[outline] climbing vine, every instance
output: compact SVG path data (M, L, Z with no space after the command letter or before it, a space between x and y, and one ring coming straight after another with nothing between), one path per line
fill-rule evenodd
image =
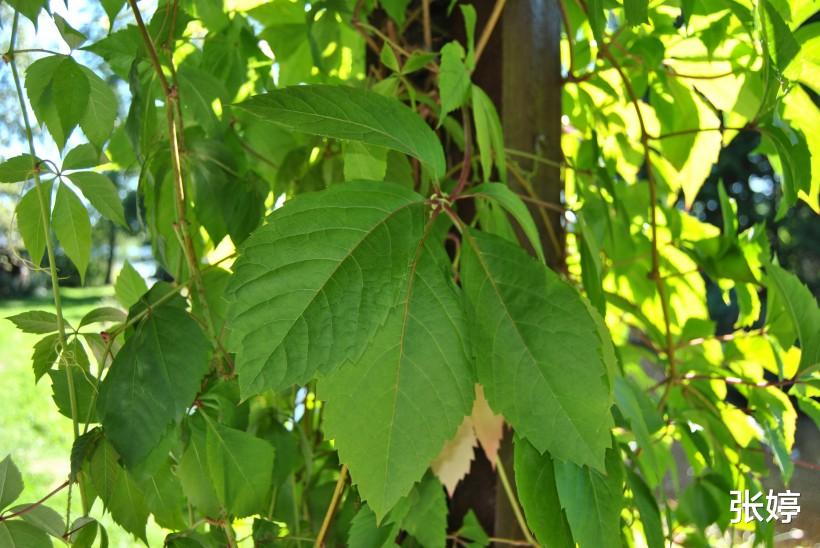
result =
M510 149L494 99L474 82L507 3L497 0L481 21L471 3L394 0L253 1L161 0L155 7L132 0L102 0L94 30L77 30L40 0L6 0L0 13L11 25L5 59L28 152L0 162L0 182L20 185L15 221L32 266L49 270L54 307L9 317L21 331L40 336L33 349L33 381L51 380L55 404L74 426L69 475L56 491L69 490L67 509L17 501L24 481L10 456L0 463L0 541L11 546L108 546L104 513L136 540L173 546L487 546L706 545L721 536L741 535L771 546L775 522L733 522L729 491L760 491L771 460L784 482L791 478L797 408L818 423L820 311L811 292L772 252L766 225L741 222L726 180L717 185L722 227L703 221L692 207L724 148L740 135L750 136L777 172L777 218L806 205L818 214L816 24L811 2L701 0L675 2L560 0L563 126L560 151ZM151 286L127 263L115 281L116 305L95 308L74 327L63 316L56 250L61 249L84 279L92 253L91 222L101 217L131 231L113 174L131 183L138 193L138 221L164 274ZM496 537L471 511L456 517L450 502L479 450L490 463L518 527L517 538ZM707 283L739 309L729 332L718 332L707 305ZM562 203L546 201L531 182L539 164L561 171ZM35 48L38 21L55 27L66 47L60 52ZM59 154L43 153L46 138Z

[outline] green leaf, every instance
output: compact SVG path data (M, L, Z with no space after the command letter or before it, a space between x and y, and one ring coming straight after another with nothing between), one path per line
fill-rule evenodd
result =
M648 18L648 0L624 0L624 8L627 24L634 26L647 22Z
M187 521L183 515L183 509L187 507L180 482L171 469L170 463L166 462L156 471L139 483L145 498L146 505L157 523L164 528L174 530L183 530L187 528Z
M87 210L75 193L65 185L60 184L57 191L53 215L53 227L56 235L63 249L79 271L81 279L83 281L90 258L91 244L91 226Z
M12 158L0 163L0 183L13 183L26 181L33 176L35 172L50 172L48 168L40 159L28 154L23 154Z
M76 401L78 419L81 424L98 421L93 407L94 397L97 391L97 380L81 367L73 366L68 369L72 377ZM62 368L48 370L48 374L51 380L52 392L52 397L59 413L68 418L72 418L72 415L66 369ZM75 338L71 345L73 352L82 351L86 365L87 360L79 340Z
M290 87L255 96L235 106L289 130L339 139L356 141L397 150L416 158L428 167L435 178L443 177L446 168L443 150L434 132L408 107L396 100L382 96L374 92L343 86L306 85Z
M609 432L612 422L609 410L611 402L605 362L605 349L593 317L578 292L541 263L530 257L519 247L497 236L466 228L464 232L461 273L465 293L472 307L474 352L477 357L477 373L491 407L502 414L518 433L527 439L541 452L549 451L554 458L603 469L605 449L611 445Z
M40 266L46 249L46 231L41 212L38 188L35 187L29 190L19 201L15 210L18 229L31 259L34 264ZM50 216L52 181L40 182L40 191L46 203L46 210Z
M606 473L579 466L570 462L555 461L555 470L556 484L562 508L564 508L574 540L581 546L620 546L620 518L623 495L623 467L618 450L614 448L606 451Z
M98 445L92 457L89 467L90 476L94 487L104 504L104 508L108 510L116 523L133 535L147 544L146 531L145 527L149 513L142 493L137 485L126 469L121 466L118 459L118 455L112 445L103 439Z
M496 109L492 101L480 87L473 85L471 95L472 107L480 162L482 167L483 182L491 181L493 162L496 165L501 181L506 181L507 175L503 131Z
M126 321L127 315L122 310L111 307L99 307L88 312L81 320L79 326L80 328L95 323L121 323Z
M642 450L640 456L640 462L645 465L642 469L652 485L659 485L663 477L663 470L655 454L654 446L645 414L645 410L639 403L640 391L633 383L622 377L617 377L615 381L615 396L618 407L629 423L637 441Z
M472 188L469 192L468 195L481 197L496 202L508 212L517 221L541 261L545 262L542 246L538 230L529 210L520 197L510 190L507 185L498 183L485 183Z
M541 543L548 547L575 547L565 513L561 506L556 485L554 465L549 453L542 454L525 439L517 437L515 441L514 463L515 467L515 478L518 496L526 517L527 523Z
M115 294L117 299L123 307L129 308L135 304L148 290L147 286L144 280L129 262L126 259L115 282Z
M41 504L32 508L32 504L23 504L9 509L9 513L14 513L25 509L26 511L19 516L22 520L55 537L61 539L65 531L65 523L59 513L47 506Z
M104 156L100 154L96 147L89 143L83 143L73 148L66 153L62 163L62 171L66 170L85 169L94 167L106 161Z
M123 206L118 194L116 187L109 178L100 173L89 171L84 171L71 174L67 177L78 187L89 202L106 218L118 224L123 227L127 228Z
M24 486L21 474L9 455L7 455L0 463L0 510L2 510L15 500L22 492Z
M347 359L355 359L364 349L373 333L384 321L395 302L409 263L422 233L425 215L424 199L410 190L390 184L352 182L331 186L328 190L298 196L273 213L266 224L249 237L240 248L240 256L234 267L235 273L226 291L229 301L230 349L236 353L236 368L243 398L270 388L277 390L308 381L317 371L326 372Z
M458 4L464 20L467 46L466 65L471 72L474 68L475 62L475 30L477 15L474 7L470 4Z
M92 143L101 149L105 142L112 133L117 115L118 105L116 96L110 85L91 70L84 66L80 67L88 82L89 87L83 116L79 120L79 124L85 134Z
M439 83L441 106L440 121L444 118L446 114L465 104L471 84L470 74L463 60L465 55L463 47L457 42L453 41L446 44L441 50L441 60L439 76Z
M400 25L404 25L408 5L410 4L410 0L380 0L379 2L385 11L394 21Z
M39 13L46 3L46 0L7 0L7 3L13 8L29 19L33 24L36 30L38 22L38 17Z
M485 547L489 545L489 538L479 522L473 510L470 508L464 518L462 524L457 533L460 538L472 541L467 545L471 548Z
M789 27L783 19L777 7L770 0L764 0L765 10L765 21L766 31L764 34L769 54L776 64L781 73L784 71L795 56L800 51L800 46L795 39Z
M115 19L125 3L125 0L101 0L101 4L107 15L110 29L113 24Z
M409 508L401 523L401 527L416 539L422 546L432 548L443 548L446 544L448 506L444 489L442 485L434 475L428 473L421 482L417 484L411 494Z
M383 65L391 70L395 72L399 72L400 70L399 64L397 59L395 53L392 48L389 44L385 43L382 48L380 55L380 60Z
M800 342L801 352L801 357L797 372L798 375L814 368L820 363L820 332L817 327L820 323L820 310L814 297L806 286L802 284L796 276L774 264L769 264L766 268L768 276L769 300L767 325L774 323L778 315L786 315L791 321L793 330ZM793 335L791 339L780 337L780 343L785 348L789 348L794 342Z
M340 459L348 465L359 492L380 519L422 477L429 464L452 437L471 408L474 392L472 374L466 351L466 322L460 307L460 298L450 277L449 262L441 250L420 243L409 272L402 284L402 292L381 327L372 335L363 356L320 380L318 394L327 401L325 410L326 430L335 440Z
M267 442L252 435L206 419L207 424L206 439L207 464L210 478L213 483L217 498L225 509L236 518L265 512L274 460L274 447Z
M54 332L58 330L58 318L54 313L43 311L31 310L6 318L14 323L16 327L25 333L40 334L44 334Z
M394 547L398 546L394 541L400 530L399 524L391 521L378 525L376 516L367 504L363 504L352 520L348 534L347 540L348 546L355 546L359 548L371 548Z
M663 548L665 544L660 513L656 500L652 492L640 477L627 467L625 466L627 482L632 493L634 503L639 513L648 548Z
M57 348L59 340L59 333L54 333L44 337L34 344L32 359L35 383L53 366L57 359L58 355Z
M432 53L415 50L411 54L402 67L401 74L403 75L407 75L417 71L423 68L436 58L436 55Z
M183 417L200 388L200 381L208 369L210 345L198 323L186 312L184 299L177 297L159 306L150 305L159 292L156 288L168 288L160 283L140 301L140 305L151 306L151 313L138 325L117 354L100 388L97 410L107 436L129 467L139 463L159 441L169 425Z
M52 547L53 544L48 534L32 524L17 520L0 522L0 546L11 548L31 548Z
M61 150L64 146L67 138L86 113L89 94L91 90L88 76L81 66L71 56L53 55L35 61L26 71L26 87L31 105L39 121L46 124L50 134Z
M788 133L782 128L771 125L763 129L762 133L764 141L770 142L776 151L782 167L782 181L783 197L787 205L791 207L796 201L799 190L809 192L811 188L812 173L811 166L811 155L805 137L801 131L789 129Z
M380 181L384 179L387 169L387 156L388 150L384 148L368 146L357 142L349 142L344 144L343 149L344 171L344 177L346 181L365 180Z
M87 40L86 36L69 25L67 21L58 14L52 14L53 20L56 27L61 36L71 50L74 50Z

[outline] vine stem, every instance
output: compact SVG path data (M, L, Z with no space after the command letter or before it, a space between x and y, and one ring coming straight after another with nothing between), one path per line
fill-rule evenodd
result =
M15 87L24 123L25 132L33 164L33 171L35 190L37 194L42 225L44 232L46 248L58 329L58 339L61 351L60 356L65 368L74 438L79 436L78 406L73 376L68 363L65 361L66 339L65 321L63 316L61 296L53 243L50 228L50 213L49 209L50 197L45 194L39 174L40 168L37 163L33 135L14 55L13 53L7 53L5 57L10 66ZM19 11L15 9L10 39L9 52L14 51L18 28L19 18ZM68 489L67 518L70 517L72 485L69 481ZM83 512L87 513L85 497L81 497L83 504Z
M37 507L41 505L47 500L68 486L71 482L67 480L37 501L17 511L7 515L0 516L0 522L25 514Z
M185 186L181 162L180 142L182 138L183 131L178 91L176 87L171 85L164 72L154 43L147 29L135 0L127 0L134 15L138 27L164 94L167 126L171 152L172 167L174 182L177 223L182 242L181 246L187 263L190 276L202 307L206 328L217 349L221 346L214 328L202 280L197 257L186 216ZM171 73L176 74L171 60Z
M657 206L657 185L651 160L649 142L651 137L647 130L638 98L631 83L626 76L622 68L609 50L605 48L599 53L609 61L618 73L623 83L637 116L641 133L641 141L649 190L650 208L650 221L652 250L651 259L651 270L649 277L654 281L661 304L665 335L665 350L669 367L669 377L676 377L675 345L672 337L669 304L667 299L664 281L660 274L660 257L658 241ZM661 403L665 403L671 382L661 399Z
M532 535L528 527L524 518L523 513L517 499L509 480L504 466L500 457L496 463L496 468L504 490L519 526L526 540L530 545L538 547L539 545Z
M475 49L475 57L474 62L477 65L480 58L489 41L490 38L499 20L505 6L507 0L496 0L495 4L486 25L483 30Z
M334 490L332 497L327 509L319 532L314 543L314 548L321 548L330 526L331 522L339 503L345 486L348 473L348 469L347 465L342 465Z

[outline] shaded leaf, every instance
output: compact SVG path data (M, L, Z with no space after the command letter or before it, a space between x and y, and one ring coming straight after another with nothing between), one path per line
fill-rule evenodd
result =
M59 326L58 321L58 317L53 313L45 311L31 310L6 318L14 323L17 328L26 333L39 334L44 334L57 331Z
M106 218L118 224L123 227L127 228L123 206L118 194L116 187L110 179L101 173L89 171L84 171L71 174L67 177L78 187L89 202Z
M18 229L33 263L38 266L41 264L46 248L46 232L40 207L40 198L39 194L41 191L45 204L46 215L50 215L52 182L40 182L39 188L32 188L20 199L15 210Z
M280 126L295 131L339 139L358 141L368 144L394 149L417 158L429 168L435 178L443 176L445 171L445 161L442 148L434 132L409 108L396 100L385 97L369 91L341 86L310 85L306 86L294 86L255 96L237 106Z
M0 510L5 508L21 494L24 486L21 474L9 455L7 455L0 463Z
M91 226L87 210L75 193L65 185L58 186L52 218L54 231L63 249L77 269L83 281L90 259L91 247Z

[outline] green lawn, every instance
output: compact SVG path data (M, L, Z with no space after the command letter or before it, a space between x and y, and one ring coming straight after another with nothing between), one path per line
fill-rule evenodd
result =
M59 414L51 398L51 388L48 376L41 378L39 383L35 384L31 364L32 346L40 336L21 333L6 317L28 310L55 310L50 296L41 298L0 301L0 377L2 381L3 400L0 409L0 459L10 452L23 477L26 486L18 503L32 502L40 498L64 481L69 471L69 458L72 441L72 421ZM102 304L114 304L112 287L103 288L63 289L63 311L67 320L75 325L86 312ZM133 547L137 542L121 530L106 516L102 521L108 530L112 547ZM49 500L49 505L64 516L68 493L64 490ZM158 528L149 523L149 538L151 546L160 545L162 536ZM73 506L72 520L79 515L80 507L76 502ZM99 501L92 514L99 518Z

